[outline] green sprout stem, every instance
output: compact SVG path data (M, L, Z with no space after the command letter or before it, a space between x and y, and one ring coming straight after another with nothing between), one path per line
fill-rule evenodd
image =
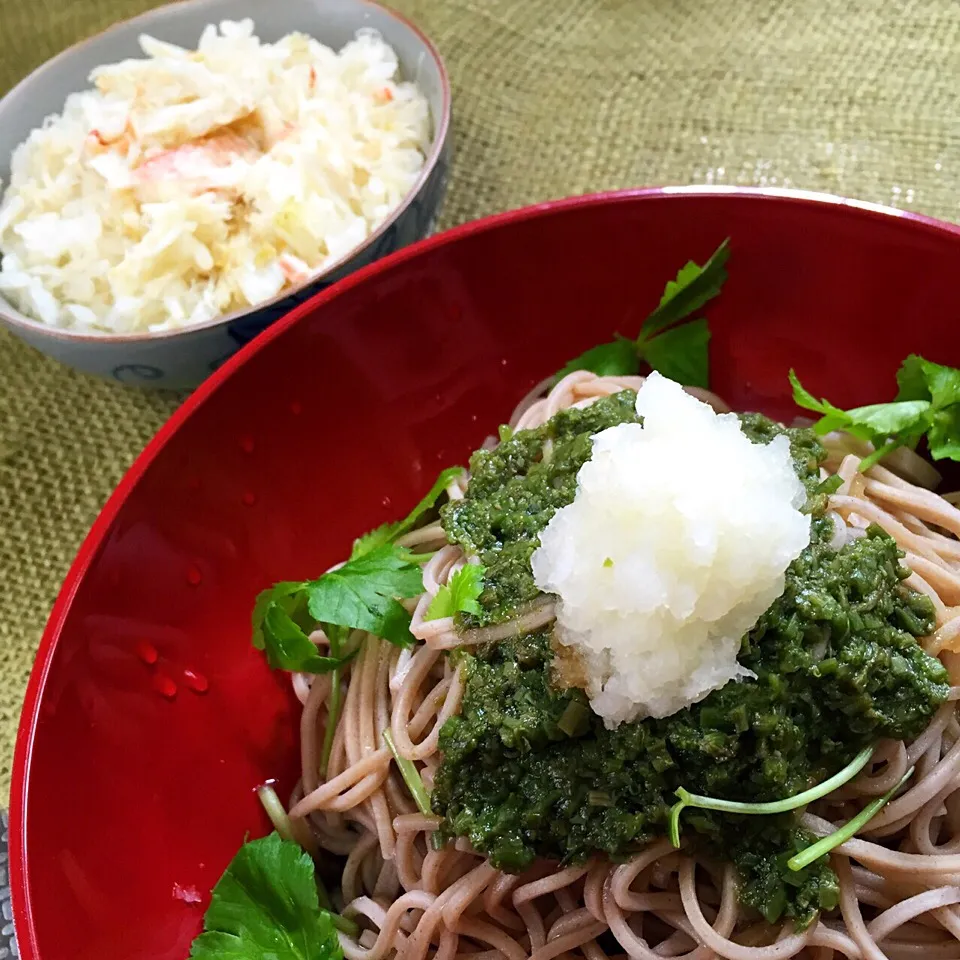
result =
M431 807L430 798L422 779L413 762L399 754L389 728L382 732L383 739L390 750L405 783L419 810L424 816L432 816L433 812Z
M341 672L338 667L332 672L331 681L331 689L328 713L328 718L324 736L320 761L320 776L326 779L326 774L332 749L333 741L340 714L342 695L342 687Z
M342 675L340 667L332 671L330 698L328 708L328 717L324 735L319 766L320 777L325 779L342 703ZM341 628L324 624L328 636L330 647L329 651L331 657L340 657L340 634Z
M827 836L822 838L788 860L787 865L792 872L801 870L853 837L888 803L913 774L915 768L911 767L894 787L882 796L873 800L858 814L837 830Z
M332 924L337 930L351 937L357 937L360 931L358 926L355 922L344 916L326 908L323 908L328 910Z
M889 441L878 448L872 453L862 459L859 468L859 472L865 473L886 456L902 445L902 442L894 439Z
M270 783L265 783L257 787L257 795L264 809L277 832L282 840L297 842L287 812L273 787Z
M299 842L294 827L284 807L271 784L265 783L257 788L257 795L281 839L285 841ZM350 936L356 936L359 930L356 923L334 912L328 892L318 874L316 881L319 906L330 914L332 922L336 929Z
M684 808L692 807L722 812L750 815L769 815L787 812L804 806L830 793L856 776L870 760L874 748L866 747L845 767L833 776L817 785L791 797L769 802L753 803L726 800L693 794L681 787L676 791L679 801L670 809L669 828L669 838L674 847L680 847L680 816Z

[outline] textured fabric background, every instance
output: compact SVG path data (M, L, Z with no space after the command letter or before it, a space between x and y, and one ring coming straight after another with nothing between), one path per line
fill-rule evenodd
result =
M456 161L442 226L539 200L601 189L670 183L712 183L790 186L834 192L923 211L947 219L960 219L958 192L960 135L960 3L951 0L736 0L711 5L701 0L393 0L435 39L447 61L454 85ZM177 396L135 392L71 373L0 333L0 799L6 795L18 712L34 652L49 610L75 551L104 500L133 459L179 401ZM73 41L155 4L147 0L0 0L0 92Z

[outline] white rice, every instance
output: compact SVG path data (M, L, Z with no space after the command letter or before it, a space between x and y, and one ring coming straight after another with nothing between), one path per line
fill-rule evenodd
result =
M541 547L533 554L532 567L538 588L559 595L557 637L576 651L589 677L587 690L593 710L611 727L643 716L668 717L732 680L752 675L737 662L742 637L784 589L786 568L810 541L810 517L800 511L807 496L793 469L787 437L778 437L766 446L746 439L735 414L719 415L671 381L654 372L638 391L637 408L644 424L623 424L594 436L592 456L580 469L574 502L558 511L541 534Z
M259 42L251 20L206 27L194 52L144 36L139 43L147 57L98 68L90 76L97 89L70 95L61 114L50 117L13 153L11 182L0 205L0 293L27 315L51 325L88 332L158 331L191 325L264 301L335 263L372 233L411 190L424 164L430 136L429 104L414 84L399 81L396 53L374 32L362 31L338 53L301 34L290 34L272 45Z

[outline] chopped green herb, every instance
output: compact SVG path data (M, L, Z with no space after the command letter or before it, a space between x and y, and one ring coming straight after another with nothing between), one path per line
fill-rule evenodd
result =
M924 435L933 460L944 459L960 460L960 370L934 363L914 354L907 357L897 374L899 391L895 401L842 410L825 399L817 399L801 385L794 371L789 371L794 400L799 406L822 415L813 428L820 435L836 430L843 430L874 445L876 451L862 461L861 469L866 470L888 453L901 446L914 447Z
M428 607L426 619L431 620L452 616L459 612L479 614L481 610L478 599L483 590L484 566L477 564L467 564L450 578L449 582L440 588Z
M498 427L498 437L501 443L507 441L513 436L514 432L513 428L507 424L503 424Z
M742 640L739 661L758 676L724 686L701 701L669 717L640 719L608 731L572 678L548 630L481 645L459 657L464 686L461 710L440 731L441 764L435 774L430 797L446 838L464 836L498 868L518 873L540 857L579 864L598 854L626 860L642 845L667 834L676 789L748 803L777 802L827 780L881 739L910 740L923 730L950 692L946 669L916 642L933 630L935 616L929 599L902 586L906 570L894 540L877 528L837 549L819 470L825 452L811 429L785 429L758 414L740 416L743 433L758 444L786 436L797 475L810 496L811 542L786 572L783 592ZM447 536L486 565L480 615L470 615L471 624L504 623L538 596L530 559L543 527L575 497L577 472L591 453L591 438L602 429L636 419L635 393L627 390L580 410L563 411L539 429L518 431L509 442L471 458L471 482L463 498L442 508ZM785 916L801 929L837 904L838 881L825 858L796 873L786 862L816 840L801 826L797 811L762 817L690 808L682 816L684 836L694 850L737 867L739 900L774 923ZM610 807L591 803L590 790L609 794ZM547 439L553 441L552 461L544 465L540 454Z
M854 817L836 831L821 839L787 861L788 868L793 871L800 871L854 836L878 813L912 776L915 768L911 767L894 787L882 796L873 800Z
M797 809L825 796L853 778L866 765L873 753L873 747L867 747L860 751L852 761L830 778L807 790L790 797L775 801L755 803L725 800L693 794L681 787L675 791L680 800L670 809L669 836L674 847L680 847L679 819L684 808L691 807L721 812L751 815L773 815Z
M814 493L820 495L829 495L836 492L843 484L843 478L837 475L831 475L823 480L816 488Z
M338 923L356 929L353 924L320 907L313 860L295 843L289 842L274 833L262 839L244 843L213 890L211 903L204 918L204 931L193 943L190 956L193 960L341 960L343 956L336 930Z
M569 362L557 374L557 380L576 370L587 370L600 375L632 375L639 372L641 360L664 375L686 385L707 387L709 378L708 349L710 334L706 321L700 318L678 327L679 322L692 315L719 293L727 277L725 265L729 255L729 241L725 240L702 267L691 261L681 268L675 280L668 282L658 306L643 323L639 337L633 341L618 335L613 341L593 347Z
M590 725L590 712L587 706L579 700L571 699L566 705L556 724L558 729L568 737L575 737L583 735L588 729Z
M384 524L367 533L355 540L351 555L351 560L361 557L375 549L393 541L411 530L424 515L435 506L438 499L453 480L464 473L463 467L451 467L442 471L428 492L407 516L403 521Z

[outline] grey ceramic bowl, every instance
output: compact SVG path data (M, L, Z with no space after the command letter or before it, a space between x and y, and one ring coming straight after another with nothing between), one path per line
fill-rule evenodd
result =
M361 245L316 278L254 308L216 318L210 322L171 332L92 336L55 328L26 317L0 297L0 322L18 336L46 354L81 371L126 383L164 387L195 386L236 350L292 308L349 273L431 233L445 192L450 159L451 94L444 66L436 48L415 26L393 11L368 0L182 0L121 23L88 40L71 47L36 70L0 100L0 180L8 184L10 159L14 150L48 114L59 112L70 92L88 89L88 74L96 66L142 55L137 38L144 33L193 49L206 25L224 20L255 19L257 36L270 43L295 30L305 33L338 50L362 27L376 29L398 54L403 78L416 82L428 100L433 120L433 137L425 165L414 188L393 214Z

